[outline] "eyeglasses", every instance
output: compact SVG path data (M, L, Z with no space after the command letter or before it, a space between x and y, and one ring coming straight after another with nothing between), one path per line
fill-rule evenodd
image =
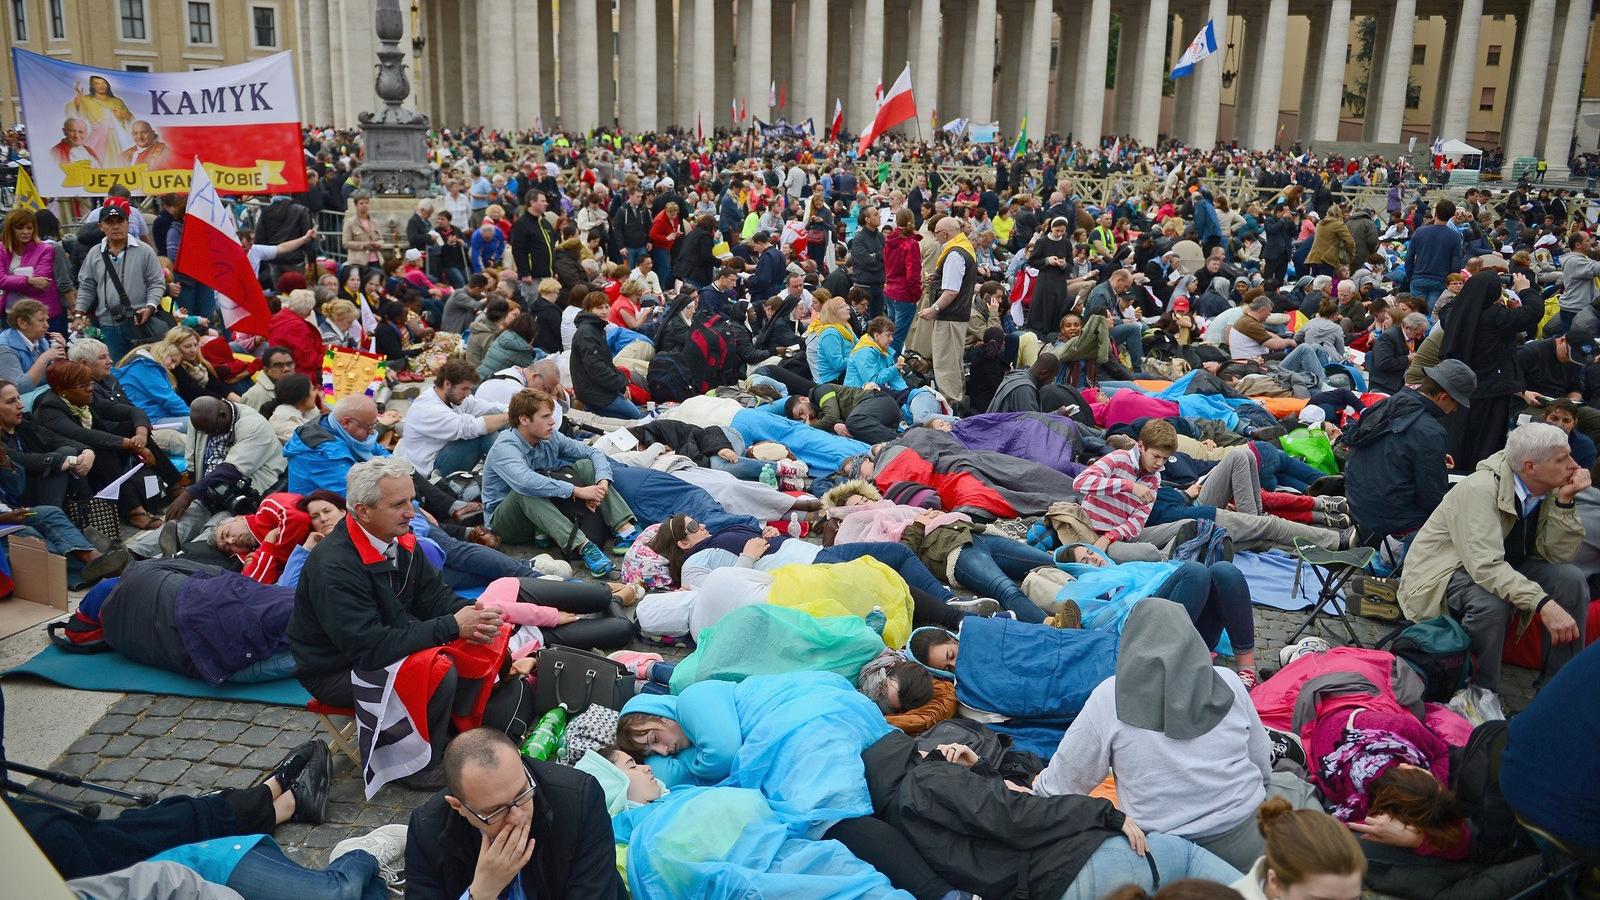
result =
M478 813L463 801L462 805L473 817L486 826L494 825L504 817L512 808L521 806L531 801L536 792L536 785L530 773L524 772L528 782L526 789L517 795L512 802L497 809L486 815Z

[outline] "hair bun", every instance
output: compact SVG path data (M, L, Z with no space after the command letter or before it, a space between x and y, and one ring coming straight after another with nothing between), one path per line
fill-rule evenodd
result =
M1293 808L1289 801L1283 797L1273 796L1264 801L1258 809L1256 815L1258 828L1263 838L1267 838L1272 827L1284 817L1291 813Z

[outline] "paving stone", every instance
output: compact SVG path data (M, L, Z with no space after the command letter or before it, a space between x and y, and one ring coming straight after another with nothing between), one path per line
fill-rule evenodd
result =
M250 748L234 744L224 744L219 746L209 754L208 758L210 762L220 766L236 766L252 752Z
M120 714L107 715L90 727L89 733L102 734L124 734L135 723L134 715Z
M304 847L315 849L329 849L342 840L355 835L356 830L349 827L326 824L315 828L307 836L303 842Z
M207 739L214 740L224 743L232 742L250 726L246 723L231 721L217 721L202 735Z
M325 817L326 822L345 825L359 825L358 818L362 807L354 803L336 803L330 802L327 807Z
M235 740L239 743L253 747L265 747L279 732L278 728L252 725L239 734Z
M191 766L180 778L183 783L197 786L205 790L213 790L216 786L216 782L228 774L232 769L208 762L201 762Z
M334 779L329 789L329 801L360 801L364 794L361 781L355 778Z
M239 763L239 767L262 770L271 770L285 755L280 749L269 747L254 750Z
M166 735L179 721L173 717L155 717L147 716L135 722L128 729L128 733L150 737Z
M260 772L240 769L229 769L217 779L216 788L229 788L244 789L257 785L263 780Z
M182 716L188 708L192 706L194 702L191 698L175 697L163 697L150 705L145 714L151 716L176 717Z
M71 744L66 752L70 754L92 754L101 750L111 738L111 735L99 734L89 734Z
M355 825L369 829L398 822L403 823L409 819L409 810L404 811L403 818L401 812L387 807L372 805L361 807L355 819Z
M280 732L268 743L269 747L282 751L286 751L295 748L311 739L311 735L304 731L292 730L285 730Z
M196 762L207 758L221 746L217 742L209 740L188 740L182 742L170 755L174 758Z
M118 758L128 756L143 743L143 739L137 736L124 734L120 734L111 737L109 741L99 750L99 755L106 758Z
M56 761L52 768L66 774L82 776L86 774L93 769L100 762L99 758L92 754L70 754Z
M216 714L213 718L245 722L252 722L256 715L264 708L261 704L239 703L228 703L223 709Z
M302 824L285 824L275 829L273 836L275 841L284 847L301 847L312 832L313 826Z
M170 785L190 769L192 764L185 760L166 759L149 763L139 774L140 779L159 784Z
M196 700L186 711L186 717L192 719L216 719L221 718L223 713L230 705L227 701L215 700Z
M209 720L191 718L186 715L170 732L171 736L182 739L193 739L205 737L208 731L215 723Z
M303 710L292 710L290 716L283 726L286 730L305 731L312 731L320 728L320 722L316 716Z
M109 708L108 713L113 714L122 714L136 716L145 711L156 699L153 695L145 694L132 694L116 702Z
M149 764L148 760L132 758L102 760L90 773L90 780L105 782L125 782L133 780L144 767Z
M184 742L172 737L158 737L146 740L137 748L128 755L152 760L165 759L173 755Z
M286 707L267 707L256 714L251 720L253 724L283 727L294 717L294 709Z

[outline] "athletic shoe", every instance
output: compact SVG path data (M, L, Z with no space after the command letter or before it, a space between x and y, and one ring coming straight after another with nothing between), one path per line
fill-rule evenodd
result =
M624 555L633 544L641 533L640 529L632 526L626 534L617 533L613 546L613 552L619 555Z
M310 754L301 771L288 787L295 800L295 809L291 818L293 822L309 824L321 824L325 819L329 787L331 780L331 761L327 744L320 739L311 742Z
M1360 542L1356 527L1345 527L1340 533L1339 550L1348 550L1357 547Z
M352 851L364 851L374 857L378 864L380 876L391 890L398 892L403 890L405 884L404 869L404 856L408 829L406 825L392 824L379 827L362 836L347 839L336 844L329 855L329 863Z
M1290 732L1267 728L1266 732L1270 743L1269 758L1274 765L1280 760L1286 759L1304 769L1307 759L1304 748L1298 735Z
M317 741L307 741L292 749L273 769L267 778L276 780L281 789L287 789L299 776L312 757L314 748Z
M174 558L178 556L180 551L180 537L176 521L169 521L162 524L158 538L158 544L162 558Z
M975 615L983 617L992 617L1001 609L1001 605L998 601L988 598L971 598L971 599L947 601L947 605L957 609L968 615Z
M596 578L603 578L609 575L614 571L615 567L602 549L592 542L586 542L581 551L582 558L592 576Z
M1254 667L1242 667L1237 670L1236 674L1247 691L1252 690L1259 682L1258 673Z
M121 572L130 560L127 550L119 547L103 553L90 562L84 565L81 575L85 588Z
M1332 649L1331 645L1323 638L1315 636L1307 636L1294 643L1281 648L1279 652L1279 661L1281 666L1286 667L1301 657L1315 653L1324 652Z

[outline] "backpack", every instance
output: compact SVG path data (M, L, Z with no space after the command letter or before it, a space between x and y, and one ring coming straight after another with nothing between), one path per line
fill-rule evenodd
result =
M1443 615L1396 628L1377 642L1375 649L1387 649L1418 672L1424 683L1423 700L1445 703L1459 690L1470 683L1474 668L1470 650L1470 638L1463 626L1451 616Z
M68 619L51 623L46 630L49 640L58 648L68 653L81 654L92 654L112 651L112 647L105 639L103 630L100 622L85 615L81 612L76 612Z
M1508 740L1508 721L1501 719L1485 721L1473 729L1465 746L1450 750L1452 786L1463 814L1471 821L1473 829L1474 858L1483 861L1499 861L1502 853L1517 841L1520 831L1514 813L1500 790L1500 772L1502 756Z
M646 380L646 386L652 399L658 402L671 402L680 403L701 392L690 373L688 367L680 353L671 351L656 354L649 363Z
M728 342L716 327L721 319L721 315L712 315L703 321L692 325L686 340L686 347L692 347L704 362L704 371L720 373L727 365L729 354Z
M934 488L926 484L916 481L905 480L894 482L883 494L884 498L896 504L926 509L943 510L942 501Z

